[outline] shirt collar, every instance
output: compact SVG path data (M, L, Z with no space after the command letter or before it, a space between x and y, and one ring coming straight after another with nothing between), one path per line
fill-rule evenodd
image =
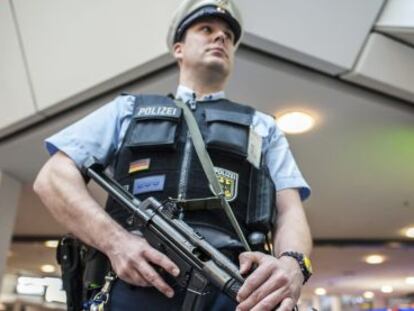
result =
M179 85L176 92L176 97L177 99L181 99L183 102L187 102L194 99L196 97L195 92L191 89L183 85ZM200 100L199 98L198 101L206 101L217 100L225 98L225 92L223 91L219 91L221 92L212 93L208 95L203 96Z

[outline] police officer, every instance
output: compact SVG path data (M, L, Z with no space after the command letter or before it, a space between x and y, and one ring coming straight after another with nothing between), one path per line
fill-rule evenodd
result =
M140 236L129 233L122 214L113 202L108 203L109 216L89 194L79 169L88 157L93 156L106 166L112 166L116 178L134 194L141 198L153 196L160 200L170 197L189 203L191 199L211 196L206 179L194 153L181 111L170 98L161 96L143 96L123 95L46 140L46 147L51 156L39 173L33 188L57 220L83 241L106 254L118 279L113 286L110 305L112 310L179 310L184 294L170 279L180 273L177 266L166 256L153 248ZM254 192L263 195L248 181L253 171L260 169L267 171L276 190L277 206L276 234L273 242L274 256L258 252L243 252L239 257L241 273L249 276L237 295L238 305L217 293L208 306L212 310L271 310L278 306L278 310L292 310L298 299L303 285L311 273L308 257L312 246L310 232L301 202L309 196L310 190L297 167L284 136L270 117L249 107L225 100L224 88L233 67L234 55L242 36L242 19L234 1L204 0L184 0L175 14L168 35L168 45L179 66L180 74L176 98L188 104L194 113L215 166L216 173L225 189L226 198L234 208L246 235L250 232L246 225L246 214ZM225 216L216 218L221 209L206 210L186 213L190 223L221 231L225 237L233 241L237 239ZM161 275L157 266L168 272Z

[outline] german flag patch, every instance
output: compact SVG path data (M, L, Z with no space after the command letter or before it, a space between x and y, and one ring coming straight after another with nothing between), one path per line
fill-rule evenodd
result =
M130 163L128 173L130 174L138 172L147 170L151 167L150 166L151 159L149 158L145 159L141 159Z

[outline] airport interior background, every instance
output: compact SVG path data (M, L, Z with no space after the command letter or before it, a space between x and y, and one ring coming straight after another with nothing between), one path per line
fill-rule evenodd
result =
M227 97L275 116L279 127L285 132L298 165L312 189L312 197L303 203L315 241L312 258L314 275L304 287L298 310L344 311L363 310L414 310L414 0L237 0L243 13L246 32L236 56L235 67L226 92ZM177 86L178 70L164 42L171 14L180 0L70 0L6 0L0 2L0 181L0 273L1 283L0 310L65 310L65 298L55 257L57 240L67 232L51 216L31 188L37 173L48 157L43 145L44 139L123 93L173 94ZM106 195L92 182L89 190L102 205Z

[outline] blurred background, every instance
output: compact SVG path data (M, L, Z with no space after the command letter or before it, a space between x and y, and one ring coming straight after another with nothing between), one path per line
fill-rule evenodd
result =
M237 0L243 12L246 34L237 53L235 70L225 94L230 98L276 116L280 127L285 131L297 161L314 193L304 206L313 232L315 248L312 257L315 273L303 290L299 309L308 311L312 305L319 310L414 310L414 5L414 0ZM42 141L50 135L111 100L122 92L167 94L176 92L178 71L166 47L166 33L173 10L178 6L179 0L35 0L5 0L0 2L0 274L2 280L0 310L59 310L65 308L59 269L55 261L56 240L66 232L48 213L32 190L33 179L47 158ZM91 184L91 191L101 203L106 196Z

